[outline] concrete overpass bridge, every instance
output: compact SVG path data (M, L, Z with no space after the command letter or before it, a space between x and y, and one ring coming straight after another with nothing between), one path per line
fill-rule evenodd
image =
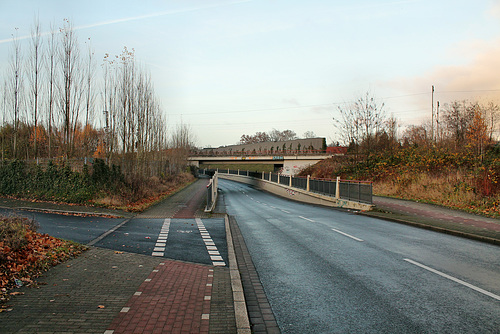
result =
M282 170L282 174L287 175L294 175L304 168L314 164L320 161L331 157L338 154L317 153L319 154L295 155L238 155L216 156L208 156L200 155L190 156L188 159L191 165L198 167L202 164L224 164L228 165L233 164L249 164L265 164L274 165L274 171Z

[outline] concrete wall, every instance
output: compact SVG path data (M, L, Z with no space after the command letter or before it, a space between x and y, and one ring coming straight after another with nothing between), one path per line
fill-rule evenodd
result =
M317 205L321 205L331 207L344 208L365 211L370 211L373 207L373 205L362 203L341 199L337 199L329 196L308 192L304 190L286 186L268 181L245 176L226 174L219 173L219 178L231 180L251 185L257 188L291 200Z
M305 168L315 164L321 160L316 159L298 160L290 160L289 161L287 156L285 160L284 159L284 164L282 173L281 174L290 176L294 176L298 174L301 170Z

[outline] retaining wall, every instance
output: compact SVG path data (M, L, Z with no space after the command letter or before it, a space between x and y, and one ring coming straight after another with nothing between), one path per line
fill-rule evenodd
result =
M299 189L256 178L240 175L226 174L218 173L219 178L231 180L242 183L248 184L279 196L293 200L306 203L331 207L344 208L365 211L370 211L374 206L370 204L361 203L342 199L337 199L332 197L314 193Z

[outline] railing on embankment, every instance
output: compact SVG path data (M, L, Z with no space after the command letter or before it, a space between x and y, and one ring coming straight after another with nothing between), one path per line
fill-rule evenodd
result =
M211 175L217 171L220 177L221 177L252 184L264 189L280 195L285 194L293 199L304 202L363 210L370 210L372 207L372 182L364 181L342 180L338 178L334 180L330 179L320 179L308 177L297 177L275 173L255 172L225 169L214 170L206 169L200 169L200 174L207 174ZM280 192L278 188L285 190Z
M205 212L212 212L215 207L217 199L218 193L218 173L219 172L215 171L212 176L207 187L207 202L205 210Z

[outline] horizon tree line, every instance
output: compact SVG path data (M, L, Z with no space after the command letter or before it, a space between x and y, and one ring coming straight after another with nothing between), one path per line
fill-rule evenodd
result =
M436 117L433 122L427 122L417 125L410 125L405 128L400 137L398 134L400 125L394 116L388 116L384 108L386 104L377 102L377 99L368 92L353 102L338 107L339 117L333 119L344 146L349 146L350 152L370 155L369 154L395 149L406 146L423 147L436 147L447 148L455 151L468 150L480 155L484 153L485 148L492 145L496 141L495 134L499 132L500 107L493 102L484 103L467 101L454 101L444 104L439 110L439 101L437 107L440 117Z

